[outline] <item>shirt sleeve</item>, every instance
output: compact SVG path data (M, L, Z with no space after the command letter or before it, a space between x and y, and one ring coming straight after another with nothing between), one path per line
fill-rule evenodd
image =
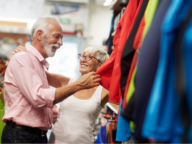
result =
M34 66L28 54L24 54L22 55L14 56L13 59L11 66L11 70L13 74L15 81L16 85L24 97L36 108L42 108L47 107L52 108L53 106L53 102L55 98L55 93L56 89L43 88L43 84L40 77L34 69Z
M58 115L59 111L59 107L56 105L54 105L52 109L53 115L53 123L54 125L57 120Z

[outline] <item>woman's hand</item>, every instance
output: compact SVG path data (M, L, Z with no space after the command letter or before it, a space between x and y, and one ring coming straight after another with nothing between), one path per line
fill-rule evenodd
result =
M22 51L23 51L27 52L26 48L22 46L18 46L20 47L17 47L13 53L13 55L16 53L18 53Z

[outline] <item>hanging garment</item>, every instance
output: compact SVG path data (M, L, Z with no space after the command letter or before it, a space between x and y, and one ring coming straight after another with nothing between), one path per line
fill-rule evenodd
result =
M135 96L134 101L135 101L134 114L135 129L134 138L135 140L143 142L147 142L147 139L146 139L141 135L143 123L145 116L145 112L147 107L150 94L155 76L157 68L159 56L160 46L160 39L161 25L167 10L171 2L171 0L162 0L162 1L159 5L148 32L144 40L140 49L140 51L138 59L138 63L135 82L135 89L136 89L134 93ZM126 113L127 109L125 107L125 115ZM132 97L130 100L131 101Z
M192 143L192 106L191 101L192 103L192 96L191 98L192 92L191 88L192 84L192 70L191 65L192 59L191 55L192 51L192 43L191 45L192 39L192 6L191 6L189 15L190 21L190 23L184 35L183 40L183 45L182 43L183 51L183 56L182 56L184 59L184 74L186 83L185 84L186 89L184 89L185 91L185 95L181 95L181 99L183 100L183 99L185 100L182 106L183 111L182 111L184 115L181 116L185 116L181 119L183 119L183 123L185 130L185 131L182 143L183 142L188 143Z
M116 141L126 141L130 140L130 138L132 135L131 127L130 126L130 122L128 121L120 115L119 114L117 126ZM122 104L123 100L121 97L120 109L119 113L123 112L122 111Z
M184 133L182 137L182 143L186 143L190 142L191 144L191 140L190 137L192 133L190 132L191 130L191 120L190 107L190 103L187 102L191 102L190 99L187 99L186 82L186 78L189 83L191 81L187 78L190 78L190 75L188 76L189 73L184 73L188 71L187 68L189 66L184 65L184 58L188 59L187 57L189 52L188 49L189 48L185 49L186 47L184 46L191 46L185 43L191 42L191 38L190 30L191 26L192 26L190 22L192 17L192 4L191 6L186 19L179 30L178 34L176 37L176 85L176 91L180 96L180 101L181 117L184 130ZM189 34L187 34L184 36L185 33L187 33ZM184 41L181 40L185 39L184 40ZM188 27L189 24L189 29ZM183 41L183 46L182 44ZM189 31L189 33L187 32Z
M122 96L124 96L125 86L126 86L127 78L129 73L133 58L135 51L134 47L133 49L133 44L135 37L137 33L137 31L140 25L140 23L142 19L146 8L149 0L144 0L142 4L141 8L135 21L134 25L128 38L124 47L121 57L121 78L120 76L121 90ZM145 22L142 26L143 27L145 26ZM140 41L140 39L137 39L137 41Z
M106 126L101 126L100 128L100 132L98 133L97 138L95 142L97 144L103 144L108 143L107 129Z
M115 11L114 10L113 15L111 22L111 27L109 36L106 42L108 49L108 54L111 55L112 51L113 42L113 38L112 34L114 31L114 20L119 13L120 12Z
M123 104L123 109L124 109L128 101L127 95L130 98L132 95L134 91L134 89L131 89L131 93L130 91L129 93L130 81L132 77L132 75L136 65L138 55L138 51L140 47L141 42L145 37L146 33L147 33L150 26L156 10L159 0L149 0L148 4L147 5L147 9L146 7L145 13L141 22L139 28L137 32L136 38L134 44L135 47L133 48L137 50L137 52L135 52L134 57L132 62L130 71L128 76L126 88L126 91ZM132 88L134 87L134 83L132 83Z
M181 136L183 135L183 131L181 123L181 113L179 105L180 98L179 97L175 90L176 68L175 65L175 45L176 35L178 34L178 30L181 26L185 19L190 7L192 0L173 0L167 12L163 22L162 29L161 42L160 57L157 72L154 83L150 98L148 107L146 113L142 134L147 138L152 138L159 141L164 142L181 143Z
M3 129L5 125L5 124L2 120L2 119L4 115L4 104L0 98L0 144L1 142L1 137Z
M114 103L120 103L120 99L121 95L119 92L120 92L120 82L119 84L120 76L120 60L121 54L128 36L132 28L143 1L144 0L130 0L126 9L119 23L113 40L114 48L114 49L109 59L98 69L96 73L100 75L101 79L101 84L102 86L110 91L109 96L109 101L113 102Z
M134 100L135 92L135 87L134 85L135 81L135 77L137 68L135 67L134 71L131 78L130 85L127 95L126 99L127 103L126 108L125 106L124 112L123 110L121 114L126 120L130 121L130 120L134 121L133 114L135 102Z

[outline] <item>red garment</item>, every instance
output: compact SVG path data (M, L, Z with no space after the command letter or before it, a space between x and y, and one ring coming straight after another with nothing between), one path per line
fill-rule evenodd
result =
M109 59L98 69L96 73L99 74L100 74L102 81L101 79L101 84L102 86L110 91L109 96L109 101L113 102L114 103L120 103L121 94L120 85L120 77L121 73L120 66L121 54L124 47L126 41L130 33L133 26L138 13L142 4L143 0L130 0L126 9L117 27L115 35L113 40L114 48L114 49Z
M131 79L132 75L136 65L137 61L138 55L137 51L135 51L135 52L131 66L128 76L127 82L125 90L123 102L122 107L123 110L125 108L127 103L126 98L127 100L127 95ZM144 15L140 24L136 35L135 38L134 42L133 47L135 50L139 49L141 45L143 35L144 29L146 25L145 21L145 17Z

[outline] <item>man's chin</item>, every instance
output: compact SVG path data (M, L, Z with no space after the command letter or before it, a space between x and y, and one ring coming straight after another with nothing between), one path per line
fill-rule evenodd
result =
M54 57L55 55L55 53L47 53L48 57Z

